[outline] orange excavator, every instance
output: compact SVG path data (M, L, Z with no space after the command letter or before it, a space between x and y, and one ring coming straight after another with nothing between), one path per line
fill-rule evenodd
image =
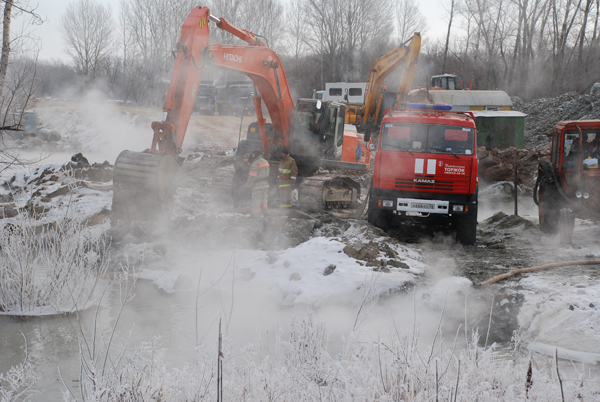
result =
M311 99L299 99L295 109L288 85L286 75L278 55L252 32L235 27L224 19L213 17L207 7L195 7L183 24L181 36L174 51L175 65L163 109L163 120L151 124L154 133L151 148L143 152L122 151L115 162L113 176L113 221L124 220L145 219L158 212L169 214L173 196L177 188L177 172L183 159L179 157L204 67L211 64L244 74L252 80L256 89L253 101L258 122L252 124L258 128L263 154L268 157L280 155L280 149L287 148L298 164L300 177L311 178L320 167L337 168L366 172L370 161L370 152L361 135L344 131L345 104ZM326 177L320 180L322 187L317 198L322 206L349 205L357 199L361 186L347 178ZM209 44L209 24L212 20L218 27L245 41L248 45ZM262 114L261 99L265 103L272 123L267 124Z

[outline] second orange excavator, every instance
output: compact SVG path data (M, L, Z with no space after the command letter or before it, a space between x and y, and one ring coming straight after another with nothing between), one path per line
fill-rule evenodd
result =
M366 173L370 160L370 151L361 134L344 132L345 105L341 103L301 98L294 107L285 72L278 55L252 32L235 27L224 19L213 17L207 7L195 7L183 23L182 32L175 51L175 65L163 109L163 120L151 123L154 133L151 148L143 152L122 151L114 164L113 222L121 220L145 219L158 212L169 214L173 196L177 188L177 173L182 160L180 154L204 67L209 64L244 74L251 79L256 89L253 101L256 110L258 131L260 135L260 145L265 156L279 156L281 149L287 148L298 164L299 177L304 177L306 183L320 182L316 197L318 207L350 205L359 197L360 185L349 178L329 177L314 180L314 173L321 168L337 168ZM220 44L209 44L209 25L212 20L218 27L245 41L248 45ZM262 113L261 100L266 104L271 122L267 123ZM310 191L315 194L314 184Z

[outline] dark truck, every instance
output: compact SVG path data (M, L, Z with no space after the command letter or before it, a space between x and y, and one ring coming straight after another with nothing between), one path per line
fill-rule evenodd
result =
M250 115L254 113L254 106L252 101L253 93L253 86L251 82L244 81L240 82L235 81L233 82L228 82L224 88L220 88L218 99L218 111L220 115L234 115L239 116L243 114Z
M210 115L214 115L216 111L216 87L211 83L201 83L198 89L196 98L194 106L194 110L202 114Z

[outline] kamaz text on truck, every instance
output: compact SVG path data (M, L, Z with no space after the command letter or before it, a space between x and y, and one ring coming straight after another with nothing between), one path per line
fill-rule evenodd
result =
M478 162L476 154L476 129L474 116L467 112L450 112L451 106L445 105L409 104L409 110L389 109L382 120L380 135L375 161L368 210L368 219L371 224L386 229L402 220L418 220L428 224L448 224L455 230L457 240L466 245L472 245L476 242L478 185L477 174Z

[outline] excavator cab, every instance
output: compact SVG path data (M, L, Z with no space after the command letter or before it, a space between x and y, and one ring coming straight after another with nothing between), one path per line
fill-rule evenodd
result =
M290 143L290 150L300 165L314 168L318 167L321 159L337 160L341 159L344 130L345 105L337 102L312 99L300 99L297 104L291 128Z
M454 90L459 89L457 83L457 79L456 74L444 74L440 75L436 75L431 77L431 89Z

